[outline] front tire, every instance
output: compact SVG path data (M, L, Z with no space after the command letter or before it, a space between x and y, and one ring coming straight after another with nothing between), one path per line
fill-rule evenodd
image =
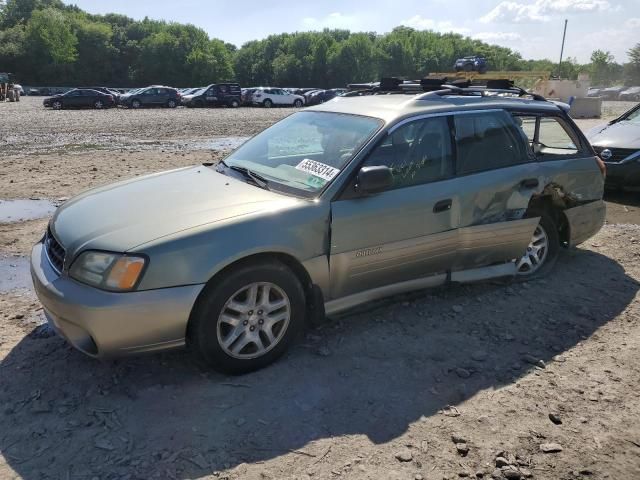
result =
M271 108L273 106L273 102L269 99L265 99L263 103L263 106L266 108Z
M136 99L134 99L131 103L132 108L137 109L139 109L141 106L142 105L140 101Z
M524 281L545 276L553 269L559 255L560 245L558 228L551 215L546 212L539 212L533 211L526 216L531 217L540 217L540 221L534 232L526 251L520 259L516 259L517 279Z
M54 101L52 104L52 109L56 110L60 110L63 109L63 105L62 101Z
M298 99L296 99L293 105L296 108L300 108L304 105L303 104L302 100Z
M232 374L247 373L267 366L279 358L296 338L303 328L305 316L305 298L303 289L296 276L284 265L278 262L263 262L256 264L248 264L235 268L210 282L203 291L192 312L187 333L187 344L198 360L219 371Z
M104 107L104 105L102 101L100 100L98 100L94 102L94 108L97 109L103 109Z

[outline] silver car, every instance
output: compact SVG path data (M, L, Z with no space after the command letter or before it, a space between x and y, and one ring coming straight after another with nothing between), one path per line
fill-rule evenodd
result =
M85 354L102 358L187 346L203 361L224 372L241 373L263 367L281 356L308 322L387 295L454 282L471 282L500 277L534 278L550 271L562 246L573 247L596 233L604 223L605 209L602 199L605 171L590 145L566 113L567 106L536 99L468 89L443 90L415 95L381 95L340 98L289 116L246 142L218 165L208 164L163 172L87 191L58 208L42 241L33 247L31 269L36 292L54 329Z
M640 187L640 103L617 118L605 124L595 127L587 132L587 137L596 151L605 163L607 168L606 186L611 188Z

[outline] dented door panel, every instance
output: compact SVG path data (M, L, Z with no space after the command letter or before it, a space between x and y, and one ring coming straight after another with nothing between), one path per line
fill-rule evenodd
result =
M452 263L456 248L455 233L460 211L457 193L460 185L457 178L428 184L392 190L361 198L339 200L332 203L331 241L330 260L331 299L391 283L414 279L436 272L445 270L446 265ZM451 199L451 208L434 214L434 208L437 203L447 199Z
M512 220L501 222L467 227L459 229L458 242L458 253L452 269L457 270L489 265L514 259L522 256L531 240L535 229L539 222L539 217L516 220Z

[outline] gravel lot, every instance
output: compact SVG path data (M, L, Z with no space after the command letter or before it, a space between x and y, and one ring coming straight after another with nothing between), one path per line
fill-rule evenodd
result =
M617 479L640 478L639 326L640 232L637 194L617 194L608 198L608 223L598 235L574 251L562 255L552 275L543 280L519 284L497 282L419 292L379 302L334 319L308 333L282 361L262 371L234 379L198 369L183 351L103 363L82 356L42 325L42 311L30 289L26 256L46 227L46 217L22 221L27 210L0 221L0 479L50 479L370 479L436 480L460 478ZM231 146L294 111L286 109L44 111L40 98L28 97L18 104L0 103L0 220L5 199L48 199L53 205L87 188L144 173L218 159ZM603 121L632 106L619 101L606 103ZM586 129L602 120L578 121Z

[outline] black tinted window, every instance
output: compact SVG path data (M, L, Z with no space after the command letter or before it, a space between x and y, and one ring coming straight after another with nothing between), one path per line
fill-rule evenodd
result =
M451 177L453 173L453 160L450 130L447 117L436 117L408 123L398 128L385 139L372 153L364 164L368 166L384 165L392 169L394 181L393 188L399 188L436 181Z
M472 113L455 115L455 119L457 154L457 172L462 175L487 170L507 167L528 161L529 157L526 151L526 138L516 127L510 115L503 111L498 112Z

